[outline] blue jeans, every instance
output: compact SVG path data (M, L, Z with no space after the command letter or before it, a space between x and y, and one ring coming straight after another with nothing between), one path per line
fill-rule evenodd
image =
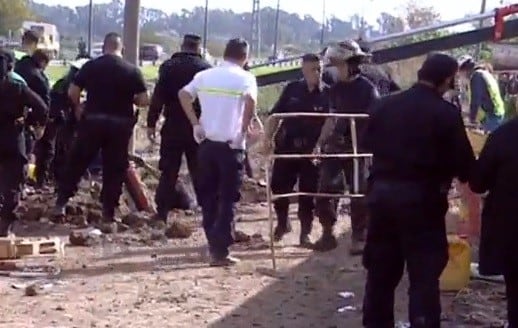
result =
M494 115L486 115L486 116L481 123L484 130L490 133L497 129L502 123L503 121L503 117L498 116Z
M199 146L198 152L199 168L199 202L202 208L203 226L209 246L209 251L213 257L225 257L229 255L228 247L233 244L232 228L234 217L234 204L239 201L243 172L244 151L240 150L231 149L228 143L216 142L208 140L204 140Z

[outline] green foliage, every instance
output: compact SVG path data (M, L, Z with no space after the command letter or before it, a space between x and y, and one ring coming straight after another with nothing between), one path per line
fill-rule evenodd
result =
M31 12L28 8L28 3L24 0L0 0L0 35L6 35L10 29L14 33L20 30L22 21L32 18Z

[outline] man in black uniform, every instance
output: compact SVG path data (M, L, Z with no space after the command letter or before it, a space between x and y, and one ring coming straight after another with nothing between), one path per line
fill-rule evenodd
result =
M348 114L366 114L368 110L379 97L376 87L367 79L360 74L360 65L367 56L353 39L328 48L324 59L336 68L338 80L330 90L330 101L331 111ZM332 193L343 194L347 183L349 191L353 194L354 166L353 159L340 159L330 158L321 161L320 170L319 193ZM325 153L352 153L353 148L348 119L341 119L329 118L323 127L316 149ZM323 236L313 245L316 251L327 251L337 247L337 242L333 232L334 225L337 219L338 198L318 197L316 201L316 210L323 228ZM352 255L358 255L362 253L367 223L367 214L365 202L360 198L352 198L350 202L351 206L351 216L352 242L350 251ZM366 162L364 158L358 159L360 171L360 184L358 192L362 193L366 191ZM357 119L357 133L359 136L367 119Z
M147 120L149 139L154 140L156 124L164 108L165 122L161 130L161 140L159 168L162 172L156 192L155 199L159 219L165 221L176 200L179 196L179 190L176 185L183 155L185 154L189 171L193 184L194 189L197 195L196 171L197 165L197 153L198 145L194 139L191 125L184 112L178 100L178 92L191 81L196 73L211 67L209 63L201 57L201 38L196 35L184 35L181 52L173 54L171 58L163 63L159 70L159 78L154 90ZM200 112L199 105L194 106L199 117Z
M76 115L81 120L78 124L77 138L72 147L64 176L59 185L55 211L56 215L61 216L65 214L65 207L70 197L74 195L80 180L87 168L101 149L103 164L103 188L101 194L101 200L103 207L103 216L105 223L112 223L122 190L122 186L128 167L128 146L137 119L134 108L134 104L141 107L149 104L145 82L138 67L128 63L122 59L122 39L117 33L110 33L105 36L103 47L103 55L83 65L76 75L68 93L75 107ZM86 90L87 94L86 104L83 113L80 104L80 95L82 90Z
M439 328L441 311L439 287L439 278L448 260L448 246L446 236L445 217L448 207L448 194L453 178L466 182L475 159L464 126L460 111L452 104L443 99L444 92L453 88L458 66L456 59L444 54L433 54L427 58L418 73L418 83L406 91L383 98L372 110L364 139L366 150L373 153L368 201L369 205L370 219L363 263L368 271L363 311L363 323L365 327L394 327L394 292L401 278L406 263L410 283L409 294L409 321L412 328Z
M326 92L321 83L321 67L319 55L307 54L302 57L302 71L305 79L289 83L284 89L279 99L272 109L270 114L297 112L328 113L328 101ZM276 133L274 153L279 154L311 154L315 146L325 119L321 119L313 117L297 117L280 119L275 117L270 117L266 124L264 140L265 152L269 153L273 146L271 141L274 134ZM318 177L318 169L312 159L276 159L273 166L271 187L273 194L283 194L291 192L298 180L298 191L303 192L315 193L317 189ZM310 246L309 235L312 229L314 202L314 197L308 196L299 196L298 205L298 216L301 223L300 244L304 246ZM274 236L277 241L282 239L285 234L291 231L291 226L288 216L290 198L281 198L274 201L274 206L278 221Z
M2 200L0 215L0 236L6 236L10 226L16 219L14 211L18 205L20 194L20 186L23 182L24 176L24 166L27 162L27 156L25 146L24 132L27 116L25 112L25 107L31 107L32 111L30 115L31 122L41 127L45 125L47 117L48 108L41 98L25 85L8 79L8 63L15 61L7 52L0 52L0 98L2 101L2 109L0 112L0 193Z
M43 71L43 68L49 63L49 58L41 51L37 51L37 45L40 38L36 32L30 30L24 33L22 37L22 48L26 55L16 62L14 70L18 74L24 78L30 89L40 96L47 105L48 106L50 102L50 87L46 76ZM28 154L32 154L34 146L34 135L28 128L25 132L26 136L26 145ZM35 52L39 53L34 58L33 56Z

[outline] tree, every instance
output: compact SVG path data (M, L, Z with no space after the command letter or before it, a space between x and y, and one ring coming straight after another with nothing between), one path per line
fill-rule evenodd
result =
M418 4L416 0L412 0L407 4L406 9L406 23L410 29L414 29L424 27L431 25L440 21L440 14L431 6L422 6Z
M30 10L29 10L27 1L23 0L0 0L0 35L4 35L10 31L17 31L22 28L21 22L28 19L32 17Z
M385 12L382 12L380 16L377 20L378 26L379 24L379 29L382 34L389 34L396 33L404 31L405 27L405 20L400 17L395 16Z

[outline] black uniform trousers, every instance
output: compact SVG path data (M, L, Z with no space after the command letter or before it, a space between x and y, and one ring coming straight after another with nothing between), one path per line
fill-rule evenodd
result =
M184 139L170 139L164 130L166 127L164 126L162 133L159 167L162 173L155 194L155 200L158 214L163 217L167 217L168 212L174 208L177 208L179 204L186 202L181 200L186 196L185 191L177 185L178 178L183 156L185 154L188 169L197 199L199 197L197 177L198 155L198 145L192 137L192 133L188 136L184 136Z
M295 185L298 180L298 188L299 192L315 193L317 191L318 175L318 169L311 159L276 159L273 165L272 172L271 189L273 194L283 194L292 192ZM311 232L313 219L314 201L314 197L308 196L298 196L298 217L301 223L301 233L307 234ZM278 225L285 228L288 223L288 217L290 198L279 198L274 201L274 207L278 221Z
M234 220L234 205L239 201L244 167L243 163L244 159L244 151L230 148L228 143L211 141L206 139L199 146L199 201L202 209L203 223L202 223L208 242L210 252L212 256L220 258L225 257L230 253L228 249L234 240L232 235Z
M0 217L5 220L15 220L14 211L18 206L20 200L23 183L25 176L25 166L27 163L26 144L25 133L22 127L8 126L1 126L0 133L0 192L1 202Z
M77 192L77 186L88 167L98 154L100 149L102 156L103 176L101 198L104 214L113 217L115 208L119 206L119 199L122 192L122 186L126 176L128 167L128 148L134 125L137 121L133 118L119 118L101 114L86 117L78 124L77 137L72 145L63 177L58 190L58 205L63 205Z
M56 137L58 129L57 123L53 122L49 122L46 126L43 136L38 140L36 142L34 148L35 161L35 165L36 171L35 170L36 182L39 186L46 182L49 178L49 173L51 173L51 165L53 161L55 153L55 149Z
M75 137L75 125L70 122L66 122L65 124L58 126L56 135L55 144L55 152L52 164L51 164L53 175L57 185L59 185L63 178L68 157L69 153Z
M319 173L318 193L343 194L347 185L350 192L353 193L354 173L354 163L353 159L340 159L328 158L321 161ZM365 198L351 198L350 203L350 212L351 220L352 238L360 241L365 239L365 233L368 222L368 213ZM324 229L331 229L337 220L337 214L339 198L318 197L316 200L316 213ZM359 157L358 162L359 175L358 173L359 188L358 193L365 193L367 190L367 178L368 174L367 163L365 159Z
M364 266L368 270L363 309L363 326L370 328L394 328L394 292L401 279L406 264L410 284L409 291L409 321L412 328L439 328L441 312L439 284L439 278L448 260L448 248L444 218L448 208L447 193L441 193L439 188L430 188L414 183L373 181L368 198L370 219L363 261Z

